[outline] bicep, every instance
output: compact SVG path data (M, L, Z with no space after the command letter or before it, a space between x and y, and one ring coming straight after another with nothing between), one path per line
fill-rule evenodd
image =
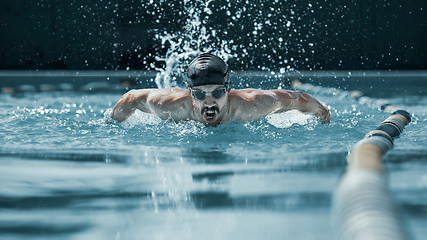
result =
M161 90L154 92L148 96L147 101L147 108L149 108L150 112L155 114L163 119L167 119L176 121L187 120L190 118L192 106L188 95L186 91L179 89L161 89Z
M237 95L236 108L236 117L241 120L251 120L256 119L267 116L269 114L276 112L280 107L279 97L271 91L265 90L257 90L251 89L249 90L244 90L240 91Z
M141 90L131 90L122 96L115 106L111 115L112 118L121 122L125 120L136 110L134 109L138 109L138 101L139 101L146 95L147 91L148 90L143 89Z
M172 105L173 94L167 89L142 89L138 90L132 90L125 94L120 101L124 105L128 106L130 108L137 109L143 112L148 113L157 114L159 109L165 109Z
M308 94L300 91L280 90L273 90L273 91L277 96L278 97L280 106L278 112L281 112L291 110L307 111L314 99L313 97L312 97Z
M131 90L122 96L122 97L117 104L125 108L133 109L133 110L137 109L144 112L149 112L149 110L147 107L147 101L148 95L155 89L141 89L137 90Z
M279 93L282 97L281 98L282 111L293 110L297 110L302 112L311 113L316 115L320 115L328 113L328 109L315 98L308 94L304 92L298 91L286 91L286 90Z

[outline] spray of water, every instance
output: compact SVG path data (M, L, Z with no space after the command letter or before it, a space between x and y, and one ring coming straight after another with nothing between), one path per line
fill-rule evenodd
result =
M212 0L206 1L184 1L184 15L188 16L185 25L180 31L174 32L169 32L165 31L156 35L156 38L161 41L162 47L168 47L165 56L156 56L156 61L164 62L164 66L155 68L158 72L155 79L158 88L165 88L183 85L185 77L186 67L194 57L203 52L210 52L215 54L227 61L232 55L230 48L230 43L225 40L220 40L216 34L218 30L211 27L209 29L206 25L212 12L210 6ZM221 46L218 48L213 46Z

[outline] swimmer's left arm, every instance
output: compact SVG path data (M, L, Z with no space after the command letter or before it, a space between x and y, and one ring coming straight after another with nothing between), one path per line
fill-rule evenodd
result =
M300 91L295 91L283 90L280 89L271 91L276 95L279 100L280 106L276 112L282 112L290 110L297 110L306 113L310 113L318 117L322 123L330 123L330 112L328 108L321 103L315 98L308 94Z

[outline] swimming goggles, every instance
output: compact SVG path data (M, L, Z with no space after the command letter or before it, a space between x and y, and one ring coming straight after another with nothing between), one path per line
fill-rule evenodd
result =
M202 100L206 98L206 97L210 95L215 98L217 99L221 97L227 92L227 88L225 87L220 87L222 88L215 89L215 90L211 92L207 92L197 89L193 89L191 88L189 89L191 94L195 99Z

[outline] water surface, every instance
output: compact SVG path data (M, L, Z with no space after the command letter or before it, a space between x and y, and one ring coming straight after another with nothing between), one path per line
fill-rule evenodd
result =
M363 105L344 95L335 95L325 91L308 92L330 107L332 114L332 124L322 125L312 116L294 112L273 115L261 120L245 123L233 123L211 128L192 122L172 123L138 112L128 121L122 124L106 124L103 119L105 111L114 106L122 93L87 93L72 91L62 92L28 93L15 95L0 95L0 222L0 238L5 239L266 239L331 239L333 235L330 212L333 192L346 165L346 157L353 145L390 115L370 106ZM419 239L425 236L427 187L426 163L427 155L426 145L427 97L420 95L395 95L385 98L391 103L400 106L413 114L413 120L395 144L395 148L385 156L392 193L402 211L411 232Z

